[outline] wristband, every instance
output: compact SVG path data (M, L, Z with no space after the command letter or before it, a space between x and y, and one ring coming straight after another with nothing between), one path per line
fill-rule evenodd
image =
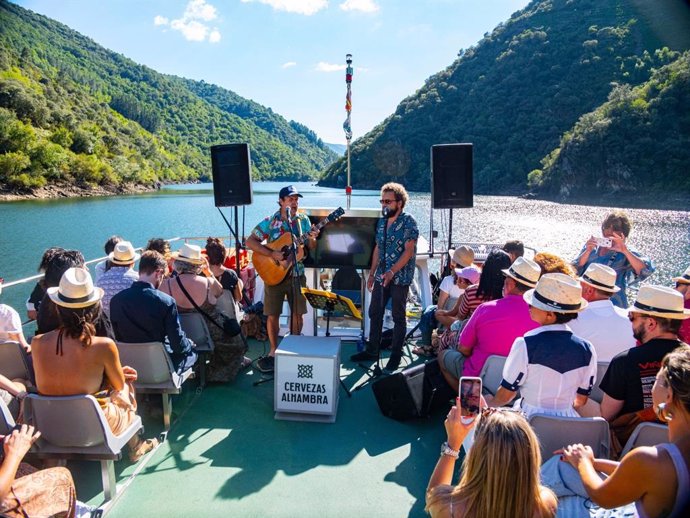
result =
M449 442L446 442L442 443L440 452L441 456L447 456L451 457L455 459L458 459L459 455L459 450L455 450L450 447L448 443Z

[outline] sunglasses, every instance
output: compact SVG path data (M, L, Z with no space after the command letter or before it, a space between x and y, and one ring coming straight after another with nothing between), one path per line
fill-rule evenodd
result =
M394 199L381 199L379 200L381 204L389 205L390 204L398 201L400 200Z

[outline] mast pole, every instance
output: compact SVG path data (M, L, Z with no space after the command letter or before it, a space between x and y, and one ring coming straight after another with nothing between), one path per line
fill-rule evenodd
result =
M343 124L343 128L345 132L347 147L346 146L347 166L346 202L346 208L350 210L352 189L351 184L351 171L350 146L352 137L351 120L351 111L352 107L351 96L351 86L353 74L352 61L352 54L346 54L346 103L345 107L347 114L346 120Z

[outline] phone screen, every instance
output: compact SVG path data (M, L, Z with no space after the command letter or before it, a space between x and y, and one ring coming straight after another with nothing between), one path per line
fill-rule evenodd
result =
M479 413L482 384L481 379L476 377L462 377L460 381L460 401L463 416L475 416Z

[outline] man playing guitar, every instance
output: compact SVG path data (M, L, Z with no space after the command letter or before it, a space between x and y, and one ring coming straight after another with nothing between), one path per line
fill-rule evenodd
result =
M299 286L294 285L292 271L278 284L271 285L265 281L264 306L264 313L267 317L267 332L270 344L270 354L258 359L257 366L261 372L272 372L274 368L274 356L278 345L279 325L279 317L282 311L283 301L287 298L291 311L291 334L301 334L303 322L303 316L307 311L306 300L299 288L307 286L302 261L305 255L304 246L298 246L296 257L297 262L294 264L293 258L282 250L273 250L266 245L279 239L285 234L292 233L295 238L307 234L306 246L310 249L315 248L319 230L311 225L309 218L304 213L298 213L299 200L302 196L292 184L280 190L278 203L280 208L277 212L261 221L252 231L246 242L247 247L256 254L269 257L284 268L292 266L298 275Z

